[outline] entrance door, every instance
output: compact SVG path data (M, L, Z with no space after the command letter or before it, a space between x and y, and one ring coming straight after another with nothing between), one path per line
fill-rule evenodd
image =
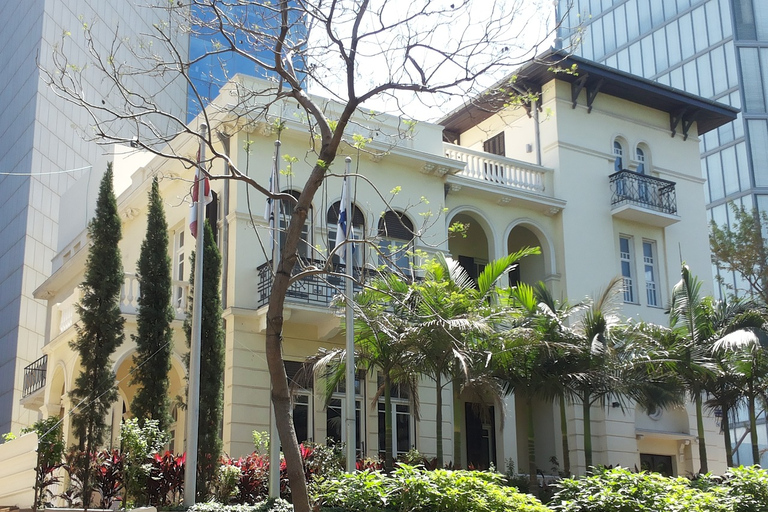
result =
M643 471L656 472L669 477L673 476L672 461L672 457L670 456L649 454L640 454L641 468Z
M467 466L476 469L488 469L492 462L497 468L495 438L495 422L494 407L475 403L465 403L465 410Z

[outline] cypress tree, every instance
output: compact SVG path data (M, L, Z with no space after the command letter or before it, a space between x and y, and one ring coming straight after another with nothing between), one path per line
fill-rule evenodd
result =
M124 280L123 266L118 245L121 238L121 226L113 185L113 169L109 163L100 185L95 214L88 227L90 246L82 288L82 297L76 308L81 320L77 326L77 337L70 345L79 355L82 369L70 394L75 405L72 417L72 426L79 443L79 448L89 454L93 452L102 444L107 425L105 419L110 408L117 398L117 388L110 358L124 338L123 329L124 319L121 315L119 304L120 293ZM91 457L85 456L84 461L83 484L84 496L89 496L87 465Z
M131 403L131 412L143 426L145 419L156 419L160 429L165 431L171 423L169 411L170 403L168 395L172 348L172 332L171 323L174 317L172 302L172 277L171 262L168 252L168 228L159 190L158 179L154 177L150 191L146 233L137 264L137 276L140 286L137 317L137 335L132 336L137 348L133 363L131 384L139 387Z
M202 297L199 397L197 493L199 499L207 498L209 484L213 481L222 449L222 443L220 429L223 416L224 334L220 290L221 256L215 241L210 223L206 219L204 229L204 239ZM191 321L192 301L190 299L184 326L188 348L191 340ZM190 295L194 295L195 252L191 256Z

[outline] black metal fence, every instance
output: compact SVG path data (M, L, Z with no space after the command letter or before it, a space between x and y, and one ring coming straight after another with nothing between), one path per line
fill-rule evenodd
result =
M46 382L47 361L48 355L44 355L24 368L23 397L25 397L44 387Z
M611 205L616 206L623 204L633 204L664 213L677 215L675 183L674 182L627 170L622 170L609 176L612 194Z
M335 274L346 274L346 268L345 264L335 264L332 269L333 275L326 272L308 275L290 284L286 296L286 301L311 305L329 306L334 297L343 293L345 286L344 277ZM272 262L270 261L258 267L258 297L257 306L262 307L268 303L273 282ZM302 265L296 265L291 275L295 275L309 266L320 269L324 268L326 262L318 260L304 260ZM355 294L361 290L361 269L353 266L353 276L355 279L354 290Z

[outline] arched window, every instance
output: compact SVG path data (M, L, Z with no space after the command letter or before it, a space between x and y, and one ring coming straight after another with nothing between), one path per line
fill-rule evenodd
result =
M410 270L412 243L414 236L414 229L413 224L408 217L401 213L389 210L379 220L378 231L379 265L394 268L398 268L405 271Z
M290 223L296 202L286 199L280 199L280 209L278 226L279 232L280 250L285 246L287 229ZM298 255L303 258L311 258L312 254L312 244L311 235L312 233L311 224L313 216L311 206L305 223L302 228L301 235L301 239L297 248ZM289 190L284 192L298 199L300 192L293 190Z
M636 147L636 159L638 163L637 166L637 172L640 174L646 174L646 158L645 151L640 147Z
M623 170L624 166L623 160L624 154L622 143L616 138L613 143L613 154L615 158L614 161L614 171L617 172Z
M338 223L340 208L340 201L336 201L328 210L326 219L328 231L328 245L329 251L335 248L336 234L338 227ZM365 227L365 218L363 213L356 205L352 205L352 223L353 229L351 238L359 240L364 239ZM359 243L354 252L354 266L362 266L364 262L364 252ZM334 265L340 263L340 254L335 254L333 261Z

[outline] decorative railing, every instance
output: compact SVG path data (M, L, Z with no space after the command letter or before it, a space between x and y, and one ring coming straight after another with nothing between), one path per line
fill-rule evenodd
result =
M542 193L546 188L546 175L550 170L536 165L451 144L444 143L444 149L446 157L466 163L466 168L457 175L489 183L497 184L514 189L531 192Z
M325 273L309 274L291 283L288 288L286 295L286 301L328 307L334 297L343 293L345 286L344 278L342 275L346 273L346 266L342 264L335 264L332 270L333 274ZM258 267L257 307L262 307L269 302L273 281L273 275L272 262L270 261ZM296 275L309 265L318 268L323 268L327 262L318 260L303 260L301 265L295 265L292 275ZM353 287L355 294L362 289L360 285L362 275L360 267L353 267L353 276L355 280Z
M611 203L613 207L625 204L632 204L660 212L673 215L677 215L675 182L670 181L627 170L622 170L609 176L612 195Z
M125 273L124 283L121 289L120 300L120 306L121 312L128 314L136 314L138 310L138 301L140 294L140 287L138 279L136 275L131 273ZM184 319L186 312L188 295L189 293L189 284L184 281L172 281L173 299L173 304L176 319Z
M28 396L44 387L46 382L47 363L48 355L44 355L24 368L24 375L22 395L23 398Z

